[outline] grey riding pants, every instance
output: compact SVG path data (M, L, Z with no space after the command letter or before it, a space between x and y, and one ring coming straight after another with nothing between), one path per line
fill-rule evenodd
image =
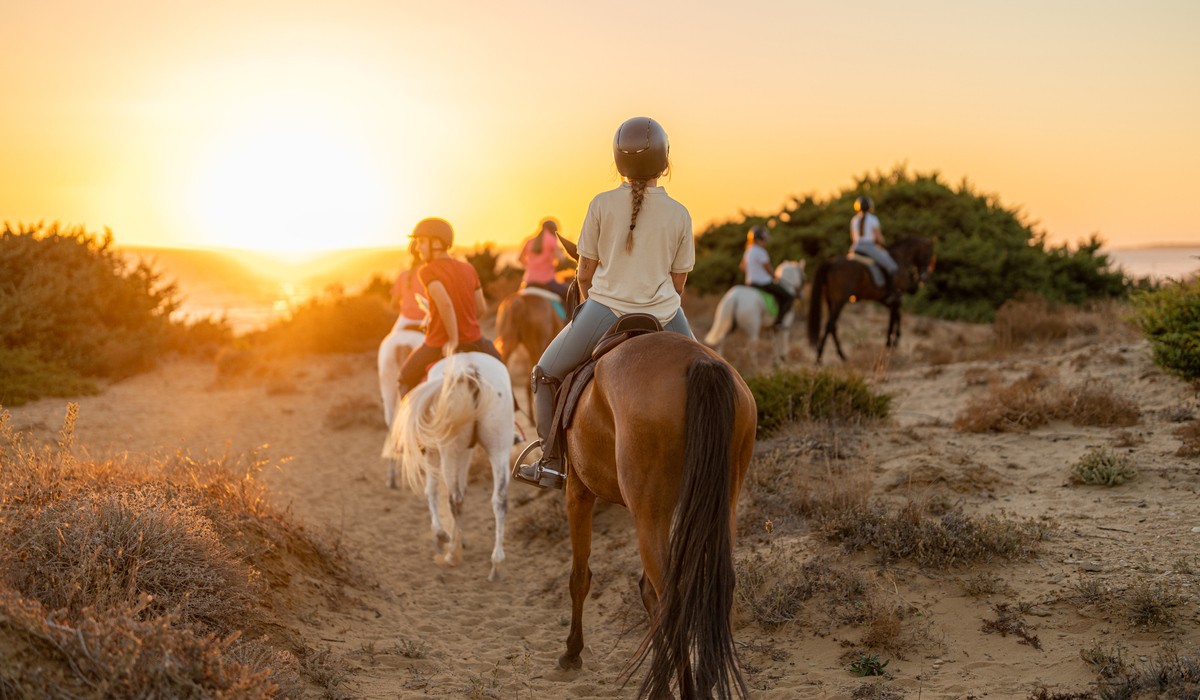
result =
M871 242L861 241L854 247L854 252L864 255L872 259L892 276L894 276L898 268L897 264L887 251Z

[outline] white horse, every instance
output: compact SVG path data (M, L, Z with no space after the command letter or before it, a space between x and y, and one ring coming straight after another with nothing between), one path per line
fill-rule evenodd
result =
M483 446L491 463L493 479L492 503L495 519L495 538L489 582L502 579L501 566L505 558L503 544L514 414L511 381L506 367L497 359L485 353L471 352L453 355L432 365L426 381L409 391L402 401L383 450L383 456L401 465L405 479L415 492L423 486L430 512L434 546L438 559L448 565L457 565L462 559L462 507L466 492L471 453L475 445ZM452 522L450 535L444 528L438 514L439 486L443 479L447 487ZM395 480L394 470L388 479Z
M731 288L722 298L717 307L711 329L703 341L720 353L727 336L735 329L741 329L753 343L757 341L762 328L773 324L774 318L769 312L760 290L746 285L739 285ZM792 307L785 312L780 327L774 334L774 347L776 358L781 359L786 357L789 335L794 318L794 302L798 301L803 287L805 261L784 261L775 270L775 281L792 295L794 300Z
M384 408L385 425L391 427L398 399L398 388L400 369L407 357L424 342L424 334L419 328L423 322L399 316L389 334L381 341L378 351L377 363L379 384ZM388 485L394 489L395 483L390 481Z

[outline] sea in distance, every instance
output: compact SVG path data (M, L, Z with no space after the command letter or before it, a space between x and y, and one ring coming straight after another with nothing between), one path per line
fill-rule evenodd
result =
M289 263L260 257L247 257L235 251L189 251L169 249L128 249L140 257L149 258L165 279L176 283L181 301L176 317L181 319L222 318L239 334L263 328L276 321L287 318L297 306L335 287L352 294L360 290L375 276L391 281L405 259L403 251L392 249L341 251ZM1105 250L1113 264L1134 278L1179 279L1200 273L1200 246L1164 246ZM501 252L500 264L513 263L506 251Z

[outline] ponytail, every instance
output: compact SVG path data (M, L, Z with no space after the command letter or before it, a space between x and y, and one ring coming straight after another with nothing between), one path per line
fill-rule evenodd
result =
M632 191L632 211L630 227L626 243L626 251L631 254L634 242L633 235L638 215L643 203L646 184L646 180L630 180Z
M545 229L540 229L536 235L532 243L532 251L535 255L543 253L543 240L545 233Z

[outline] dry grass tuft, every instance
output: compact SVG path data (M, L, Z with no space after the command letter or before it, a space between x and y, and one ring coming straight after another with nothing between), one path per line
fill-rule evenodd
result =
M1200 656L1181 656L1175 655L1149 662L1136 669L1126 671L1118 678L1100 685L1100 696L1105 699L1124 700L1136 698L1200 698Z
M993 327L994 344L998 349L1005 350L1016 349L1029 342L1041 342L1061 340L1072 334L1076 330L1072 314L1060 307L1052 306L1039 296L1028 294L1023 294L1006 302L997 310Z
M254 455L195 459L182 454L153 463L137 464L77 459L72 448L75 407L71 406L57 445L39 446L12 430L8 414L0 410L0 511L6 516L0 523L0 649L14 650L15 663L0 663L0 687L8 697L273 697L281 691L296 697L303 671L289 650L305 648L272 615L271 592L297 573L344 581L350 574L337 552L270 509L257 476L265 462Z
M1041 649L1041 643L1038 637L1026 623L1020 610L1011 608L1008 603L1000 603L992 607L997 619L985 620L981 630L986 633L998 633L1005 637L1010 633L1020 638L1020 643L1027 644L1036 649Z
M1182 605L1183 599L1163 582L1151 582L1140 578L1125 589L1120 597L1124 604L1124 611L1131 624L1142 627L1171 627L1175 622L1177 617L1174 609Z
M1124 656L1124 648L1118 643L1109 646L1100 642L1096 642L1091 646L1080 650L1081 659L1092 668L1096 674L1105 679L1110 679L1127 674L1128 664Z
M1073 482L1090 485L1117 486L1133 479L1138 474L1129 457L1101 447L1090 450L1081 457L1071 468L1070 476Z
M382 415L382 406L378 400L364 395L358 395L346 399L331 407L325 417L323 423L327 429L338 431L356 428L364 428L379 429L385 427Z
M1179 438L1182 444L1176 453L1177 456L1184 457L1196 457L1200 456L1200 420L1196 420L1179 427L1172 431L1174 435Z
M897 509L877 502L863 508L842 510L822 523L823 531L850 551L873 549L877 560L882 564L904 559L912 560L924 566L943 568L996 560L1022 560L1030 557L1053 530L1053 525L1045 521L1028 520L1017 522L991 516L980 518L969 516L958 507L937 516L930 515L921 504L911 501Z
M1102 381L1086 381L1075 387L1067 388L1046 372L1036 369L1007 386L993 384L988 394L971 402L955 420L954 429L964 432L1007 432L1029 430L1046 424L1053 420L1066 420L1081 426L1131 426L1140 418L1140 411L1134 402L1117 394L1111 385Z

